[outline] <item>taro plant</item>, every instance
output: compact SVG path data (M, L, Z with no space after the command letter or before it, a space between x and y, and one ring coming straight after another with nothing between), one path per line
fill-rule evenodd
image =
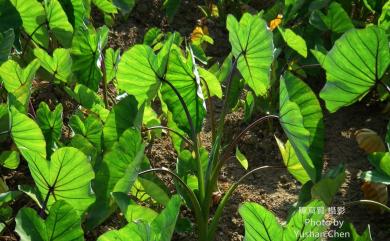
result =
M248 176L257 171L269 168L279 168L270 166L257 167L249 171L227 190L219 203L215 213L211 214L212 199L222 167L230 158L231 154L242 137L252 128L270 119L279 119L281 125L290 141L292 147L307 178L315 183L321 179L322 165L323 129L321 108L315 95L305 83L290 73L285 73L280 82L280 107L278 113L266 115L254 121L230 142L223 139L225 118L237 102L240 85L248 86L256 96L266 96L270 86L270 67L273 60L273 38L264 20L255 15L244 14L239 22L230 14L227 19L227 25L232 51L215 75L200 66L196 62L191 46L181 49L175 40L175 35L171 35L156 55L148 45L136 45L123 54L117 71L118 87L136 98L138 104L147 106L158 99L167 115L168 126L149 127L148 130L160 128L168 130L171 134L178 157L175 171L164 168L155 168L138 173L140 176L154 172L166 173L172 176L180 193L195 216L199 240L213 240L219 220L227 203L237 186ZM209 101L212 96L223 97L223 109L218 119L211 113L212 144L209 153L202 145L199 136L206 112L212 113L212 105ZM221 81L226 87L222 96Z
M309 56L305 41L298 35L307 33L294 30L301 20L310 17L306 12L301 19L303 1L277 1L276 8L282 3L284 17L273 33L264 20L278 12L273 8L257 15L244 14L239 21L232 15L228 15L226 21L231 49L222 64L209 65L213 60L207 56L198 44L188 44L178 32L165 34L154 27L145 34L144 43L132 47L122 55L120 51L107 47L109 29L105 26L95 29L90 22L91 4L102 10L108 22L119 8L126 15L136 1L120 1L98 0L87 1L31 0L26 1L0 0L0 167L3 174L22 167L28 180L9 187L6 179L0 178L0 230L14 230L22 240L84 240L86 234L88 239L93 230L121 211L120 228L102 234L97 240L151 240L168 241L183 222L189 223L178 214L183 203L194 213L198 237L201 241L214 240L220 217L237 186L254 172L283 166L263 166L253 168L238 147L241 138L255 126L277 119L286 136L276 138L286 169L303 185L298 201L292 208L285 227L280 226L271 212L255 203L244 203L239 210L246 225L246 240L261 240L265 233L271 233L267 240L292 240L294 235L310 231L321 232L321 227L305 224L304 219L322 220L324 215L304 215L298 211L300 207L323 208L329 205L345 178L344 165L339 166L323 173L324 124L322 110L315 94L296 69L296 63ZM382 29L386 22L386 16L377 20L380 24L356 31L339 3L331 2L327 11L325 5L315 1L308 9L317 10L310 27L333 32L334 38L348 30L327 54L321 47L312 53L327 72L327 84L321 94L329 110L333 111L357 101L379 83L387 89L386 72L389 62L387 31ZM255 120L230 140L224 139L226 116L239 105L242 92L248 92L246 100L272 100L273 106L261 117ZM168 132L177 155L176 169L153 168L146 155L146 143L150 138L161 134L161 129ZM237 180L216 203L214 198L222 168L235 153L236 158L248 172ZM370 160L377 169L365 176L387 173L388 153L375 153ZM170 174L178 193L173 195L155 173ZM207 148L200 137L205 121L209 122L211 133L211 147ZM40 85L49 85L47 95L55 95L47 103L38 101ZM17 210L12 210L16 200L23 201L31 201ZM222 110L219 116L214 113L215 101L222 102ZM341 26L335 24L335 16L340 16L345 20ZM109 87L116 87L115 93L110 93ZM207 1L212 11L213 1ZM252 228L260 224L259 230ZM364 239L369 240L366 231ZM230 1L218 1L222 4Z

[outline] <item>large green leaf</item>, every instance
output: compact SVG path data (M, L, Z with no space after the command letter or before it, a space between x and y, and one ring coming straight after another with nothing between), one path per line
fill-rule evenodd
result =
M9 0L12 4L17 10L19 14L22 21L24 30L33 40L44 48L48 48L49 41L49 37L48 32L45 25L46 21L46 16L45 11L41 3L36 0L21 1L15 0Z
M181 204L181 200L179 196L175 194L171 199L164 210L151 222L151 224L141 222L137 223L131 223L127 225L123 228L119 230L110 231L104 234L98 238L98 241L111 241L116 240L125 241L129 240L136 241L170 241L172 237L176 224L177 219L179 214Z
M173 118L179 127L181 129L191 136L192 132L186 114L185 110L176 92L177 91L179 93L187 108L196 132L201 131L203 120L205 114L204 101L200 85L197 81L192 69L192 62L186 62L177 48L173 48L170 53L166 77L166 81L164 81L161 90L162 98L167 105L169 111L173 114Z
M8 60L7 62L3 63L0 67L0 76L3 81L5 89L9 92L13 92L23 85L31 86L31 82L40 66L38 60L34 60L26 67L24 69L20 67L18 63L12 60Z
M0 66L3 62L7 61L11 51L15 38L14 30L13 29L9 29L9 30L2 32L0 32Z
M131 172L130 176L134 176L134 171L136 174L143 159L143 148L141 135L139 131L135 129L126 129L120 138L119 143L115 144L113 150L106 153L103 159L103 162L97 173L95 184L99 189L99 194L104 193L106 197L109 197L111 192L129 192L132 185L131 181L128 178L126 172Z
M280 81L280 122L299 160L312 180L317 181L321 176L323 162L322 158L324 142L324 128L322 111L319 102L311 89L302 81L288 72Z
M116 142L113 148L104 155L102 163L99 166L96 175L96 179L93 186L94 190L96 190L97 200L90 209L87 225L89 229L96 226L105 220L115 210L116 206L111 200L111 192L118 192L129 193L137 177L142 162L144 157L144 149L140 132L134 129L129 129L124 131L117 144Z
M105 25L96 31L90 28L87 30L81 30L76 33L73 39L71 53L73 57L73 63L72 68L78 78L79 82L80 83L85 85L92 90L97 91L100 82L102 78L102 74L99 67L102 52L107 42L108 36L108 29Z
M43 158L46 158L46 143L43 135L41 130L37 124L25 114L21 113L13 107L10 108L11 124L11 134L12 138L16 145L19 150L27 160L29 156L26 152L33 152L39 155Z
M350 105L365 96L371 89L383 76L390 62L390 58L388 40L384 30L375 26L371 26L360 30L354 29L344 34L341 38L336 41L334 46L328 53L322 65L326 72L327 78L327 82L320 94L321 98L325 100L327 109L331 112L335 112L341 107Z
M57 142L61 136L62 128L63 125L62 118L63 109L62 104L58 104L52 112L49 107L45 102L41 102L38 109L36 113L36 120L42 131L46 141L47 146L47 150L48 156L55 148Z
M239 208L239 212L244 221L245 231L245 241L272 241L283 240L283 229L277 220L273 213L272 213L262 206L256 203L251 203L249 202L244 204Z
M47 19L49 27L51 31L62 46L69 49L72 45L73 30L73 26L69 23L68 18L59 1L57 0L45 0L44 5Z
M164 44L157 56L156 56L151 48L146 45L136 45L124 53L118 66L117 79L119 88L134 96L140 105L156 97L158 90L167 70L167 63L170 55L170 51L174 41L177 37L177 33L173 33Z
M84 236L81 226L81 221L75 210L63 200L58 200L51 208L48 216L45 221L39 217L36 211L30 208L22 208L18 213L16 217L16 230L22 241L84 241Z
M71 205L78 211L79 215L82 215L90 205L94 202L95 198L93 194L91 194L91 181L95 176L91 165L87 157L79 150L72 147L64 147L55 151L52 155L50 162L32 152L25 152L28 156L27 160L29 165L29 168L38 190L41 200L47 201L47 207L49 208L53 205L55 201L64 200Z
M332 2L329 7L327 15L323 14L320 10L314 10L311 15L310 19L310 23L317 28L324 30L328 29L334 32L339 33L343 33L355 27L352 22L352 21L348 15L348 13L343 9L342 5L336 2Z
M156 74L158 66L157 63L157 58L153 51L149 46L143 45L136 45L124 53L118 66L117 78L118 80L118 87L136 98L139 104L140 105L146 101L150 100L156 96L160 85L159 77Z
M39 48L34 48L34 54L38 59L41 66L51 74L53 75L53 80L57 79L66 83L70 82L70 78L72 74L72 59L70 55L70 51L67 49L57 48L54 52L52 57L45 51Z
M266 22L258 16L253 16L245 12L239 23L232 14L227 17L227 28L229 31L229 40L232 46L232 53L236 59L238 58L237 66L239 70L246 82L256 95L265 96L270 86L270 79L269 75L270 71L270 67L273 60L273 40L272 33L268 30Z
M318 225L318 222L324 221L325 215L325 204L321 201L317 200L313 200L306 205L300 211L299 209L295 211L289 220L287 225L285 229L283 240L286 241L295 240L316 241L319 239L316 237L310 237L304 236L310 233L319 234L325 231L327 227L324 225ZM314 213L309 210L315 210ZM304 239L299 238L301 237L305 237Z
M324 211L324 204L320 201L311 201L301 210L305 211L296 211L289 220L287 224L284 228L279 224L273 213L272 213L262 206L258 204L249 202L242 204L238 211L244 220L245 230L245 241L289 241L296 240L315 241L319 239L316 237L311 237L307 235L311 232L315 234L319 234L325 230L325 226L321 225L317 225L317 222L321 222L324 218L324 212L317 211L321 209ZM307 210L314 208L315 213L308 212Z

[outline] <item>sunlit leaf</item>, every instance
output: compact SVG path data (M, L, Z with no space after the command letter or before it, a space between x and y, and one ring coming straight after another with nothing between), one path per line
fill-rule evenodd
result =
M66 241L70 240L77 241L84 241L84 234L81 225L81 221L75 210L69 204L62 200L55 203L51 208L48 216L45 221L40 217L34 209L23 207L18 213L16 217L16 231L23 241L31 240L32 241Z
M239 23L232 14L227 17L227 28L229 31L229 40L232 46L232 53L236 59L238 57L237 67L248 85L253 90L256 95L260 95L262 96L266 94L270 86L270 77L269 79L270 68L273 58L273 45L272 34L268 29L266 22L257 16L253 16L245 12Z
M330 112L334 112L342 107L350 105L364 97L379 80L384 74L390 62L389 46L386 34L384 30L374 26L363 29L355 29L347 32L339 39L328 53L322 66L326 70L327 80L326 84L320 94L321 98L325 100L326 106Z
M51 208L56 201L60 200L64 200L68 203L81 215L85 212L90 205L94 202L95 198L91 191L91 181L95 176L91 165L85 154L79 150L72 147L64 147L56 150L52 155L50 162L40 156L30 151L26 151L25 155L29 165L29 168L40 195L41 200L46 200L48 208Z

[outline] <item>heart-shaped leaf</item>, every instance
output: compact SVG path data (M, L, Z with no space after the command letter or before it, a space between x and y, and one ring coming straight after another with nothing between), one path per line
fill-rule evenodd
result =
M84 241L84 236L81 226L81 221L75 210L63 200L58 200L51 208L48 216L46 220L41 219L36 212L36 211L30 208L22 208L18 213L16 217L16 230L22 241L67 241L71 240L76 241Z
M58 41L62 46L66 48L70 48L72 44L73 28L71 24L69 23L68 18L59 1L57 0L45 0L44 3L47 21L50 29ZM70 68L70 66L66 66L68 67Z
M56 200L64 200L71 205L78 211L79 215L82 215L90 205L94 202L95 198L93 194L91 194L91 181L95 176L91 165L84 153L79 150L72 147L64 147L56 150L52 155L50 162L32 152L27 152L28 158L26 158L28 162L30 171L37 187L41 198L46 204L49 209L52 206Z
M41 47L48 48L49 40L49 35L45 25L46 21L46 15L45 10L41 4L41 3L36 0L23 1L13 0L9 0L14 7L15 7L19 14L22 21L24 30L33 40L35 42L41 46Z
M245 13L239 23L233 15L228 15L226 23L229 31L229 40L232 46L232 53L236 59L238 57L237 67L245 80L245 81L257 96L265 96L270 86L270 80L269 76L271 64L273 60L273 41L272 32L268 30L266 22L256 15L255 16Z
M371 26L364 29L354 29L344 34L341 38L336 41L334 46L328 53L322 65L326 71L327 81L320 94L321 98L325 100L326 106L330 112L334 112L342 107L351 105L366 95L377 82L381 79L389 65L390 61L390 57L388 39L384 30L375 26Z
M76 75L79 81L79 83L83 84L94 91L97 91L100 82L102 78L102 74L100 70L100 66L101 56L103 50L107 42L108 36L108 29L105 25L96 31L90 28L87 30L83 30L77 31L73 39L71 53L73 57L73 63L72 68Z
M317 233L319 234L324 231L325 226L316 224L324 219L325 207L321 201L315 200L310 202L303 208L293 214L284 228L279 224L274 214L259 204L248 202L241 205L239 212L244 221L245 229L245 241L282 241L301 240L300 238L309 233ZM318 239L316 238L309 238L304 240L313 241ZM314 213L307 211L314 208ZM321 212L317 210L322 210Z
M63 109L62 104L58 104L52 112L49 107L45 102L41 102L38 109L36 113L36 120L42 131L46 141L47 146L47 150L48 156L54 150L56 142L58 141L61 136L62 127L63 125L62 121L62 117Z
M30 62L30 64L26 67L24 69L20 67L18 63L12 60L8 60L7 62L3 63L0 67L0 76L3 81L4 86L9 93L16 91L20 87L23 85L31 86L31 82L34 77L37 70L39 69L40 65L38 60L34 60Z
M149 46L143 45L136 45L124 53L118 66L117 78L118 80L118 87L126 92L131 95L135 97L139 104L141 104L155 97L159 88L160 84L159 78L156 73L158 68L157 62L157 58L153 51Z
M75 134L78 134L83 136L95 146L97 150L100 150L101 146L101 142L103 126L100 120L92 115L89 116L83 120L78 116L74 114L69 121L69 124Z
M72 74L72 60L70 55L70 51L67 49L57 48L54 52L52 57L43 50L39 48L34 48L34 54L38 59L41 66L51 74L53 75L53 79L57 79L66 83L70 81L70 78Z
M172 48L170 55L169 55L166 79L163 83L161 90L162 98L167 105L168 109L173 115L174 120L180 129L184 130L189 136L193 135L190 124L187 118L186 113L176 91L179 93L187 108L195 131L197 133L201 130L205 113L203 96L199 85L193 72L192 65L196 64L189 60L187 63L177 48Z
M320 10L314 10L311 15L309 20L312 25L321 30L325 30L328 29L336 33L343 33L349 30L354 28L352 21L348 15L348 13L343 9L342 5L336 2L333 2L329 5L327 15L323 14Z

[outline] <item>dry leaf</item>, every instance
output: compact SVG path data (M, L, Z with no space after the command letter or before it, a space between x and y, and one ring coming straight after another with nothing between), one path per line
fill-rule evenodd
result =
M386 148L384 143L381 137L374 131L370 129L360 129L355 132L355 134L356 140L360 148L364 150L366 153L381 152L385 152Z
M387 185L379 183L376 183L364 182L362 186L361 187L362 192L363 190L364 198L370 200L371 200L387 205L388 199L388 194ZM382 213L384 210L375 206L370 206L372 210L379 211Z

